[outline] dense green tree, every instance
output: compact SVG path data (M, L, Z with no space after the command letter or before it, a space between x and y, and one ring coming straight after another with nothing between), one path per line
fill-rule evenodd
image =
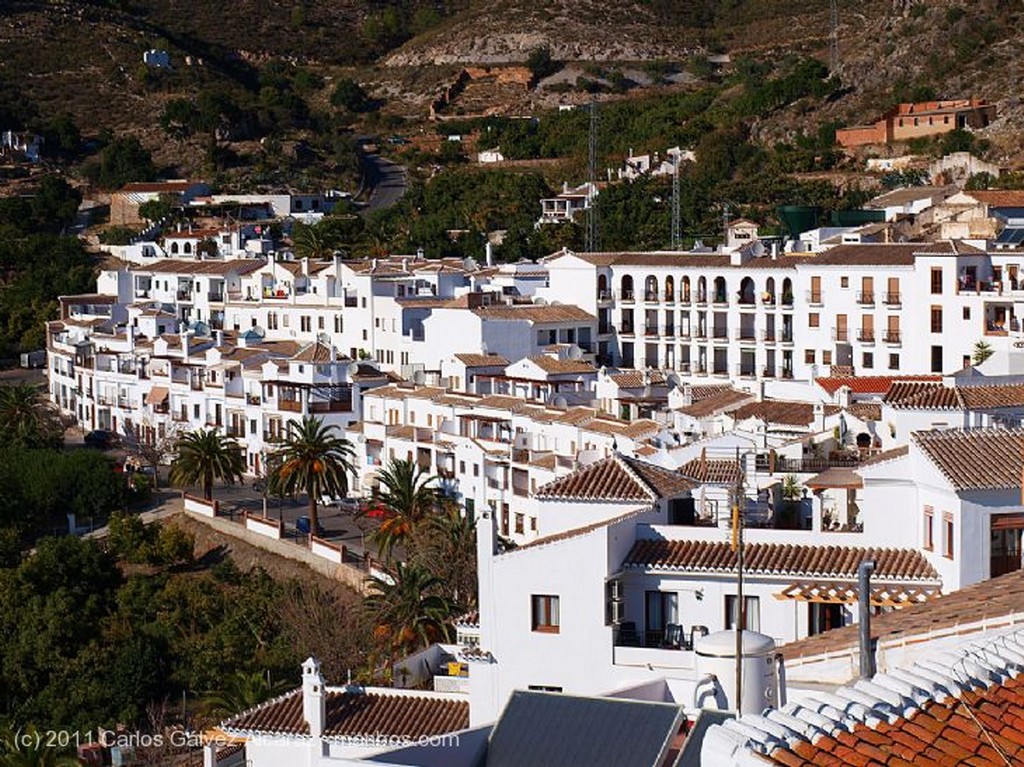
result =
M26 448L59 447L63 444L63 427L57 412L46 399L38 388L30 384L20 383L0 386L0 433L4 433L6 444Z
M289 680L279 679L275 681L269 671L237 671L229 676L219 689L209 692L202 698L202 713L214 721L220 721L230 716L254 707L286 691L290 687Z
M349 484L349 475L353 473L353 447L347 439L337 436L337 428L332 425L325 425L322 419L306 415L289 433L273 455L269 483L270 488L283 494L294 495L300 492L306 493L311 530L315 533L319 526L317 513L319 500L325 496L340 497L347 495Z
M212 500L213 486L215 479L231 484L240 479L245 470L245 462L242 447L234 440L218 433L215 429L199 429L182 436L175 445L175 456L171 465L170 478L172 483L179 486L201 486L205 500Z
M437 507L439 496L436 485L436 478L413 461L406 459L394 459L377 473L378 487L373 497L377 507L383 509L385 516L371 535L371 539L377 544L380 555L390 559L395 547L406 539L417 525L421 524Z
M156 168L151 155L134 135L115 139L102 150L98 178L99 185L107 189L117 189L130 182L151 181L156 178Z
M366 111L371 104L371 100L361 84L350 78L340 78L336 84L332 92L330 101L332 105L356 113Z
M417 564L395 563L393 575L387 577L375 576L370 579L370 593L365 600L365 607L374 622L374 635L390 659L402 657L433 643L450 640L453 634L453 620L458 613L459 607L437 592L441 585L440 581Z

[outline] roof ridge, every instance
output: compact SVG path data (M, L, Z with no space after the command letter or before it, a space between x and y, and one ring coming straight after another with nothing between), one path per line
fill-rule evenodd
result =
M639 459L633 458L629 458L617 452L612 455L624 468L630 476L646 490L651 500L656 501L660 496L656 489L641 476L634 468L631 464L632 461L643 462Z
M813 693L800 701L760 715L747 715L710 727L704 743L712 743L725 753L750 752L787 764L792 762L775 759L776 752L791 752L802 744L813 745L825 738L852 735L859 725L877 732L880 724L886 724L889 731L900 720L910 722L929 705L941 705L953 698L965 705L964 694L1000 687L1024 674L1024 629L1017 628L995 634L986 642L965 642L953 649L873 677L840 687L833 693Z

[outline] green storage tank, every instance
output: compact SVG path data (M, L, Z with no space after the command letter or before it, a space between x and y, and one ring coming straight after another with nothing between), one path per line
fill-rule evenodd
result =
M879 210L840 210L831 212L831 222L833 226L847 227L848 226L860 226L872 223L885 221L885 211Z

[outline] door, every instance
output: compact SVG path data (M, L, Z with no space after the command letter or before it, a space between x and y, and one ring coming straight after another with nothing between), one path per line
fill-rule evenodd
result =
M890 315L887 319L887 330L886 341L892 343L898 343L900 340L900 319L898 315Z
M862 330L861 341L869 342L874 340L874 316L869 314L862 317Z
M645 644L649 646L658 646L662 644L666 626L679 623L678 612L678 594L672 592L646 591Z
M887 284L887 291L886 302L892 304L900 304L900 283L899 278L893 277L889 277Z
M843 343L848 342L848 320L847 315L843 314L836 315L836 341Z
M862 288L861 303L870 304L874 303L874 290L873 277L866 276L862 278Z
M810 302L815 303L819 303L821 300L821 276L812 276L811 279Z

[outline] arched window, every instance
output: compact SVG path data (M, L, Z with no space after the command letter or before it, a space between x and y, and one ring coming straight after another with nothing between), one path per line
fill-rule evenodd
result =
M697 285L697 297L696 299L698 303L706 303L707 299L707 282L706 277L702 276L698 278Z
M652 274L645 279L645 301L658 301L658 280Z
M751 277L744 277L741 281L739 293L739 302L742 304L754 304L756 299L754 281Z
M192 250L192 246L190 242L185 242L183 248L183 252L186 254L191 254Z
M714 283L714 290L713 301L716 303L727 303L728 299L727 296L726 279L720 276L715 278Z
M620 292L622 300L633 300L634 296L634 290L633 279L631 275L625 275L621 278L620 287Z
M763 300L766 305L774 305L776 296L775 295L775 281L773 277L769 277L766 282L765 289L763 296Z
M793 305L793 290L791 278L786 277L783 281L781 301L785 305Z
M178 254L179 250L179 247L177 242L172 242L170 248L170 252L173 254Z
M684 276L681 281L681 299L683 303L689 303L691 299L691 284L689 276Z
M606 275L602 274L598 276L598 298L608 298L608 279Z
M667 276L665 280L664 291L664 298L665 302L674 302L674 278L671 276Z

